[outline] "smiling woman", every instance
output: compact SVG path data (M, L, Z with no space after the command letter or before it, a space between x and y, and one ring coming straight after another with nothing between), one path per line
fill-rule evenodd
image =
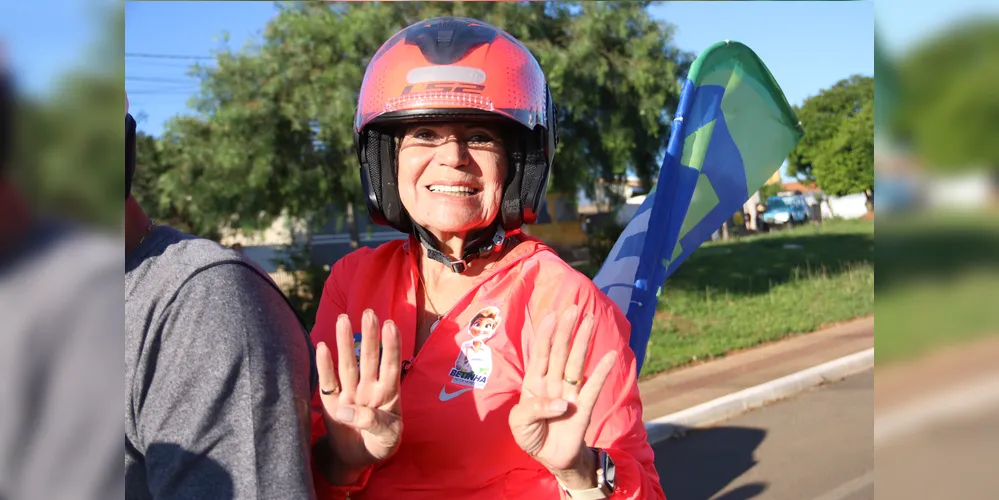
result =
M410 239L358 250L334 263L325 286L313 331L321 389L313 403L313 443L316 489L320 498L549 498L663 498L644 427L633 352L628 348L629 324L621 312L587 277L575 271L540 241L521 234L522 225L534 222L546 189L556 144L554 107L541 66L521 43L503 31L474 19L440 18L417 23L390 38L373 57L362 84L355 122L356 143L369 214L374 221L410 234Z
M500 209L507 172L507 155L496 126L431 124L410 126L399 141L398 172L400 200L414 222L428 229L451 255L460 255L464 242L470 232L488 227L495 219Z

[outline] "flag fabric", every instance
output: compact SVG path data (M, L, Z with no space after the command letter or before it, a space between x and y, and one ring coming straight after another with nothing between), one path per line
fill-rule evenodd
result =
M593 281L626 313L632 327L630 344L636 355L639 374L643 364L661 288L666 280L689 255L705 241L749 199L776 172L803 134L799 121L775 79L757 55L747 46L739 42L725 41L714 44L697 57L684 84L664 159L655 185L618 239Z

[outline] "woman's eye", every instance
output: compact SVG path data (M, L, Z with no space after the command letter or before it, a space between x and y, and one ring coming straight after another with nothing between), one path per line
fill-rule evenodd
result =
M413 136L417 139L425 141L432 140L436 138L436 134L432 131L428 130L418 130Z
M487 144L495 141L494 140L493 137L487 134L483 133L474 134L468 139L470 143L481 144Z

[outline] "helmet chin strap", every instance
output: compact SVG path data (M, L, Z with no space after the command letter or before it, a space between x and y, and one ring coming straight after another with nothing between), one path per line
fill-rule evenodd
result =
M415 234L427 251L428 257L447 266L456 274L460 274L466 271L472 261L478 258L485 258L494 253L500 252L509 238L520 232L519 230L507 232L504 228L502 223L498 218L493 224L477 233L475 237L466 243L460 260L453 261L440 250L441 243L425 228L414 222L413 226Z

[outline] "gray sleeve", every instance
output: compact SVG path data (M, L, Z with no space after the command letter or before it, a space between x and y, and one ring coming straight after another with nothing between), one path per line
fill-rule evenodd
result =
M248 267L227 263L200 272L185 284L166 313L158 338L147 339L140 382L145 385L135 406L137 431L145 462L146 481L154 499L237 499L314 498L309 460L310 346L299 322L278 292Z
M92 500L111 498L123 490L121 459L123 418L121 413L123 378L121 351L124 336L122 291L120 266L85 272L67 270L68 264L60 261L50 265L55 275L62 271L63 281L50 280L50 275L42 273L35 282L18 286L17 308L2 314L4 325L0 327L0 349L5 342L20 339L12 352L2 352L4 380L0 382L0 451L0 496L11 499ZM76 264L87 269L95 264L84 255L77 254ZM121 245L114 241L112 258L116 264Z

